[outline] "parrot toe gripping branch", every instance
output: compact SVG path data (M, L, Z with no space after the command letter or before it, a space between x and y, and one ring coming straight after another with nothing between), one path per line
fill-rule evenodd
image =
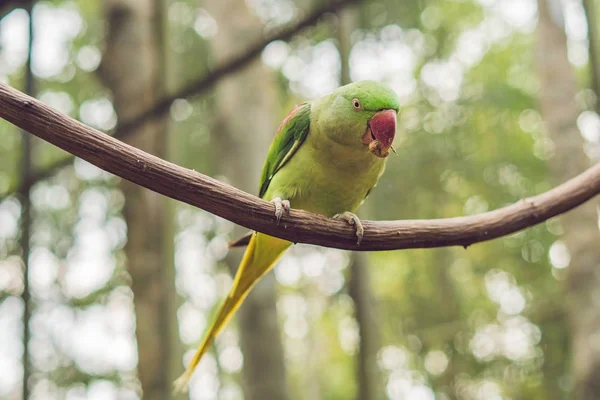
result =
M355 227L355 231L357 238L357 243L359 246L364 234L364 228L360 220L357 215L351 212L347 211L341 214L337 214L332 218L343 220L347 222L351 225Z
M277 197L270 201L274 204L275 210L275 214L277 225L279 225L281 219L284 214L288 216L291 208L290 201L288 200L282 200L281 198Z

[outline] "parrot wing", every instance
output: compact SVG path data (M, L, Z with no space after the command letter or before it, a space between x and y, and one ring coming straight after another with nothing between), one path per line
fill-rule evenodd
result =
M259 197L263 197L275 173L287 163L305 140L308 134L310 126L310 115L311 107L309 103L303 103L296 106L281 123L274 140L270 147L261 175L260 184Z
M275 174L286 162L290 160L307 136L310 128L310 103L303 103L296 106L286 117L279 126L274 140L270 147L262 172L259 187L259 197L263 197L267 190L272 179ZM243 236L233 241L229 242L228 247L231 248L247 246L253 233L255 232L251 231Z

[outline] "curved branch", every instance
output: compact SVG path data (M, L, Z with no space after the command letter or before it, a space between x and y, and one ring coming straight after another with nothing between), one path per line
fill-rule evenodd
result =
M332 0L312 11L299 21L272 34L250 47L243 53L219 65L202 77L198 78L179 90L160 99L148 109L133 119L119 123L118 130L113 136L122 140L130 135L143 125L154 118L158 118L169 112L171 106L175 100L196 96L212 87L221 79L228 75L239 71L257 57L269 43L279 40L288 40L301 31L317 23L323 15L334 12L347 5L358 2L360 0ZM21 183L19 188L8 192L18 191L24 186L31 186L36 182L48 178L58 169L70 165L73 159L72 157L66 157L56 161L42 170L32 175L28 182ZM1 200L8 195L0 196Z
M600 193L600 163L594 166L578 176L547 192L500 209L479 215L433 220L412 220L376 222L364 221L365 236L359 247L356 243L353 228L344 222L300 210L292 210L289 217L284 217L280 226L276 225L272 204L207 176L173 164L144 152L83 124L8 86L0 84L0 117L33 134L107 171L164 195L200 208L248 228L292 241L353 250L388 250L414 248L426 248L459 245L464 246L504 236L534 225L576 207Z

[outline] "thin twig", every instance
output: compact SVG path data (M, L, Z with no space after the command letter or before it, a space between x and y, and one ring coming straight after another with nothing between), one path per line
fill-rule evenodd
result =
M364 221L365 236L361 244L357 245L352 227L341 221L300 210L294 210L277 225L272 204L207 176L176 165L144 152L79 122L55 110L41 102L6 85L0 83L0 117L45 140L107 171L164 195L200 208L246 227L294 242L310 243L330 247L355 250L388 250L412 248L427 248L459 245L466 246L504 236L534 225L574 208L600 193L600 163L550 191L497 210L478 215L432 220L413 220L376 222Z

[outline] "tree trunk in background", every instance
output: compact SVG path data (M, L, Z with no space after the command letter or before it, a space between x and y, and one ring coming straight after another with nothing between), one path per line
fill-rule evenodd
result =
M571 343L573 357L572 372L574 399L589 400L600 398L600 347L594 345L594 339L600 335L600 311L596 297L597 288L600 287L600 275L597 270L600 263L600 254L597 249L600 237L598 229L597 201L591 201L561 217L565 232L563 239L571 253L571 262L568 268L568 277L566 285L567 303L572 339ZM567 55L566 39L563 27L556 25L551 17L549 0L539 0L539 17L537 59L541 86L540 101L541 113L556 148L554 157L549 164L555 183L563 182L581 172L590 164L583 150L583 142L576 125L578 111L575 101L577 87L573 69L568 60ZM551 0L557 2L552 9L562 9L557 0Z
M215 170L227 178L232 185L251 193L257 193L261 169L271 141L277 128L279 111L275 86L275 76L257 59L241 72L221 81L216 88L216 122L211 139L215 155ZM243 374L243 385L246 400L276 400L289 398L286 377L283 349L277 315L275 281L271 272L254 288L237 314L241 347L244 357ZM222 26L211 43L215 62L219 62L245 49L263 30L263 26L247 7L244 0L223 0L218 2L208 1L203 4ZM234 250L225 259L233 274L241 259L242 251ZM235 234L243 234L248 230L236 229Z
M177 323L173 298L175 291L172 275L172 262L163 252L166 230L164 208L165 201L160 195L123 180L121 187L126 197L125 216L128 228L128 241L126 251L129 272L132 278L132 286L136 316L136 333L138 353L138 372L144 394L144 399L166 399L171 397L172 380L179 371L171 371L174 338L171 327ZM158 0L108 0L104 2L108 29L106 39L106 47L101 67L101 76L114 95L113 104L120 121L130 120L148 108L160 97L164 90L164 55L161 4ZM142 126L128 142L134 146L157 156L164 157L166 122L163 118L151 121Z
M590 85L596 96L596 111L600 113L600 30L598 26L598 17L596 5L596 0L583 0L588 26L589 46L589 53Z
M376 400L385 398L384 382L381 372L377 364L377 355L380 348L380 336L375 301L371 292L369 264L368 256L363 252L354 252L351 256L349 271L348 293L354 302L355 316L359 330L360 337L358 353L356 361L357 395L357 400ZM342 85L351 83L349 63L349 57L352 45L350 38L353 31L358 28L359 22L358 8L354 5L339 11L338 42L341 60L341 81ZM363 207L362 217L368 213L368 209Z
M167 364L163 366L164 373L167 377L168 382L174 382L184 371L185 365L183 361L185 348L179 337L179 322L177 316L178 309L185 302L179 295L175 287L176 275L175 258L176 214L179 202L173 199L163 196L164 220L163 246L162 251L164 263L162 267L166 294L164 301L163 310L167 324L167 330L164 338L167 351ZM157 11L157 18L155 22L155 32L160 56L159 65L158 81L163 83L159 87L161 94L172 93L179 77L177 58L168 43L169 36L168 29L168 6L171 0L154 0ZM167 160L179 164L181 156L179 151L181 136L172 133L168 119L164 122L164 148L162 152ZM189 398L186 393L171 393L171 399L176 400Z
M22 131L21 178L22 185L18 195L21 203L20 240L23 268L23 290L21 295L23 303L23 354L22 361L23 369L22 396L23 400L29 399L29 379L32 375L32 368L30 356L30 324L32 312L29 271L29 256L31 248L31 231L33 219L30 194L31 188L30 180L33 172L32 152L33 136L26 131ZM25 5L29 16L28 29L29 36L28 43L28 54L25 69L25 93L35 97L35 80L32 69L32 58L34 42L34 30L33 9L35 1L31 0Z
M350 265L350 279L348 283L348 293L354 302L355 316L359 329L360 336L358 357L356 363L356 374L358 387L357 400L374 400L383 399L385 393L384 389L385 385L381 372L377 364L377 355L381 346L376 301L371 293L370 280L369 261L366 253L354 252L352 256L352 261Z

